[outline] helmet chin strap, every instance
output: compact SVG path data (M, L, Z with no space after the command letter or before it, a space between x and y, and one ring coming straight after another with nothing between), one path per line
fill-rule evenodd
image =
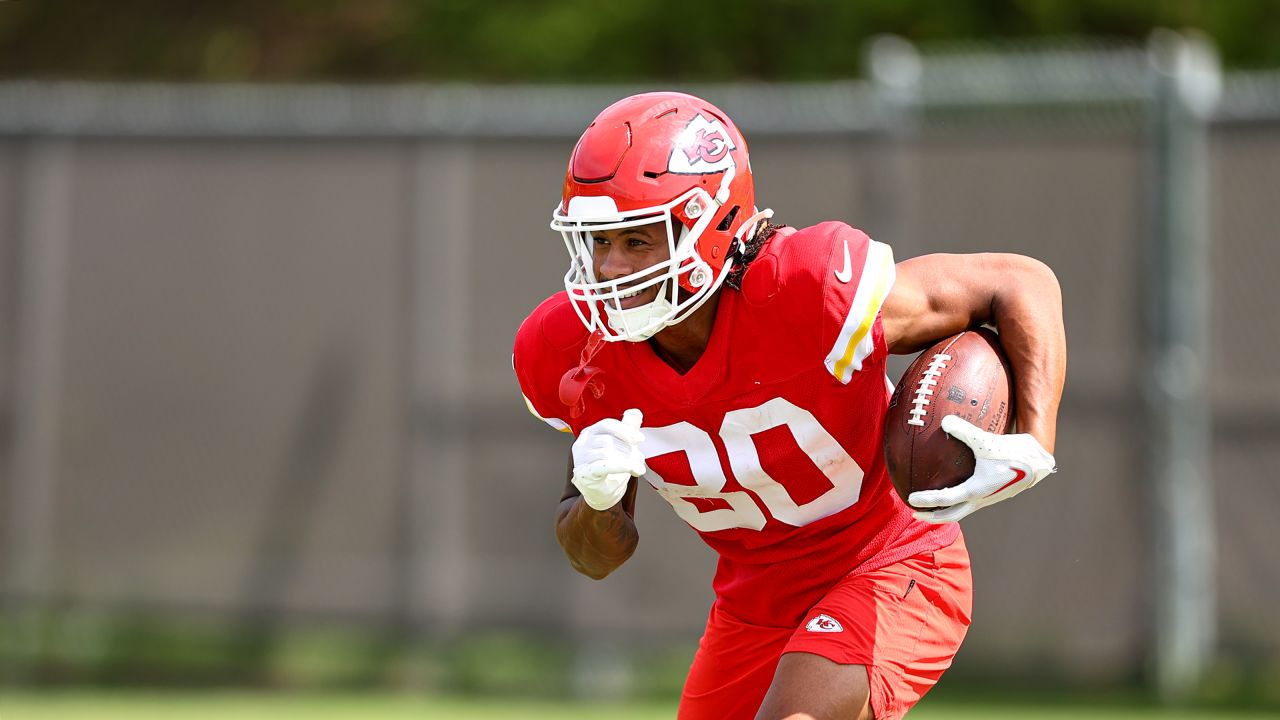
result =
M758 211L744 220L735 234L735 238L742 242L748 235L755 233L757 224L763 220L771 219L775 213L772 209L767 208Z
M672 280L668 280L659 286L658 295L653 301L633 308L619 309L605 303L605 312L610 326L616 330L624 333L623 339L633 342L639 342L648 340L667 325L654 320L670 316L673 306L668 297L667 284ZM630 331L632 327L645 329L639 332Z

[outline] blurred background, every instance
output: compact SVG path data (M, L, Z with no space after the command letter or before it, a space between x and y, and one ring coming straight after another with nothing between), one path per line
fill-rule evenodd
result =
M1280 714L1280 561L1276 561L1280 447L1280 327L1271 277L1280 266L1280 2L1099 0L639 2L414 0L227 2L0 1L0 717L477 717L670 717L709 604L714 557L655 495L641 493L639 553L603 583L570 570L551 532L568 441L527 415L509 366L512 337L526 313L560 287L565 253L547 226L572 143L599 109L632 92L671 88L699 93L726 109L750 141L759 201L792 226L839 218L892 245L899 259L930 252L1020 251L1050 263L1062 283L1071 356L1058 442L1059 473L1031 494L965 520L977 588L974 626L955 664L919 717L1079 717L1144 717L1182 706L1183 718Z

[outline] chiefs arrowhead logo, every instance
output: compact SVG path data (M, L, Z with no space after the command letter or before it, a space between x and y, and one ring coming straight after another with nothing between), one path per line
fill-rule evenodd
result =
M668 172L683 174L706 174L724 171L735 166L731 151L737 149L728 131L720 121L698 114L678 135L668 163Z
M838 633L843 631L843 627L840 623L830 616L825 614L820 614L809 620L805 627L807 632L828 633Z
M683 150L688 160L691 164L699 160L713 164L720 161L730 151L730 146L720 131L713 131L709 134L705 128L700 128L695 131L693 141L683 146Z

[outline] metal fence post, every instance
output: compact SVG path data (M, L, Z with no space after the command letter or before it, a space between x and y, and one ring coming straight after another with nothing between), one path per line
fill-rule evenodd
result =
M1217 101L1222 79L1214 49L1204 40L1161 30L1151 36L1148 51L1153 68L1154 90L1150 106L1152 217L1147 259L1147 374L1145 380L1148 482L1154 516L1152 530L1155 581L1153 586L1154 620L1149 651L1156 690L1163 701L1177 703L1192 695L1211 660L1216 645L1215 538L1211 481L1211 413L1208 394L1209 306L1210 301L1207 121Z
M21 259L18 272L19 288L12 476L4 514L7 543L5 577L0 590L21 610L20 637L12 641L18 649L18 673L27 672L38 660L43 647L39 638L40 618L55 592L54 552L58 470L57 456L63 388L63 365L68 286L67 267L71 232L74 142L63 139L34 139L28 143L21 199Z
M411 151L408 171L411 175L410 258L410 346L409 351L412 416L406 502L408 540L401 570L411 578L401 590L408 595L400 600L414 627L427 630L434 639L452 639L467 622L473 558L467 543L469 441L466 416L468 379L469 305L465 302L471 231L472 144L466 138L440 141L417 141Z
M865 185L867 218L865 222L865 230L894 247L899 260L913 255L919 249L910 247L905 195L915 187L910 175L909 142L919 131L920 85L923 69L922 60L915 46L905 39L895 35L880 35L867 44L864 54L873 90L878 141L874 150L876 161L869 164L874 176L867 179Z

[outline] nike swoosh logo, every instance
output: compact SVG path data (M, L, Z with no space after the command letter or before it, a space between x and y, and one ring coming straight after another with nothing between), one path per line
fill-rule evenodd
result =
M1013 479L1000 488L988 495L989 497L1002 491L1023 480L1026 476L1026 472L1023 470L1014 468L1015 477Z
M836 278L842 283L848 283L852 278L852 273L851 260L847 241L844 242L844 265L843 269L835 272Z

